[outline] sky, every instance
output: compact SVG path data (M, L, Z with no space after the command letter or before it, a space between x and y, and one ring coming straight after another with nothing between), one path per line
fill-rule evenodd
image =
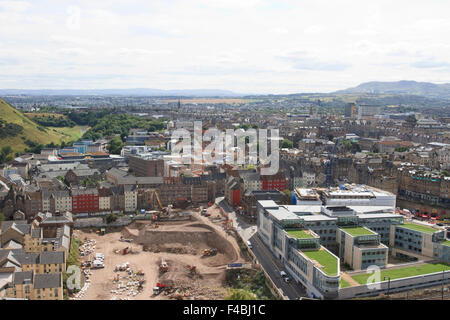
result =
M450 1L444 0L375 1L357 0L307 0L107 0L52 0L6 1L0 0L0 89L93 89L126 88L189 89L223 89L240 93L273 94L308 92L328 92L355 86L363 82L409 80L443 83L450 82Z

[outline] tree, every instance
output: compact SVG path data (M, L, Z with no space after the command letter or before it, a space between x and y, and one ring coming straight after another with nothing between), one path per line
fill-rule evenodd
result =
M122 140L119 136L117 136L113 138L108 145L108 149L111 154L120 154L121 150L124 145L123 141Z
M292 141L288 139L285 139L282 141L281 148L285 148L292 149L293 147L293 143Z
M86 177L82 182L82 185L86 187L87 187L93 184L93 182L91 178L90 177Z
M257 298L255 294L248 290L240 289L232 289L231 288L230 293L225 299L226 300L256 300Z
M117 220L117 216L113 213L110 214L106 216L106 221L108 224L113 222Z
M0 163L4 163L12 160L13 158L12 154L11 156L12 150L13 149L9 146L3 146L0 152Z
M288 189L286 189L282 191L286 196L288 200L289 198L289 204L293 204L291 202L291 191Z
M405 152L409 150L409 149L410 148L401 146L394 149L396 150L394 151L399 152Z

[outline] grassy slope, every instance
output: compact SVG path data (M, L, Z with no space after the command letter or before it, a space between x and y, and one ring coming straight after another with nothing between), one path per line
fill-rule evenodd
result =
M59 143L62 141L67 141L75 140L80 137L83 131L80 127L70 128L47 128L43 131L39 130L37 124L23 115L23 113L9 105L4 100L0 99L0 119L4 120L10 123L15 123L23 127L23 132L17 136L5 138L0 140L0 148L4 146L11 146L14 152L22 152L27 147L21 137L44 145L52 142Z

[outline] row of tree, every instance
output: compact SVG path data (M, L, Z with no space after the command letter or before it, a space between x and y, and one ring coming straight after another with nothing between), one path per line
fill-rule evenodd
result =
M33 121L39 124L39 125L51 127L73 127L77 124L75 122L69 119L64 117L46 116L35 116L37 117L33 117Z
M83 135L83 138L94 140L104 137L119 135L124 142L126 136L129 134L130 129L134 128L145 129L152 132L164 130L166 124L162 121L153 120L142 118L138 116L125 114L109 114L98 120L94 126Z
M9 123L1 119L0 120L0 139L4 138L17 136L19 134L23 132L23 127L20 125L13 123Z

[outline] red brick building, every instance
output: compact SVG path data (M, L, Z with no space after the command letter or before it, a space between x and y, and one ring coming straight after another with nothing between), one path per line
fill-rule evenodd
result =
M97 188L91 188L89 189L76 189L72 190L72 213L82 213L99 212L99 196Z
M241 190L239 182L239 179L232 176L228 176L227 180L225 183L225 188L224 192L225 198L230 205L233 206L240 206L241 204Z
M285 175L281 172L276 173L278 174L272 175L261 175L262 186L262 190L276 190L274 189L281 191L288 189L287 186L287 181Z

